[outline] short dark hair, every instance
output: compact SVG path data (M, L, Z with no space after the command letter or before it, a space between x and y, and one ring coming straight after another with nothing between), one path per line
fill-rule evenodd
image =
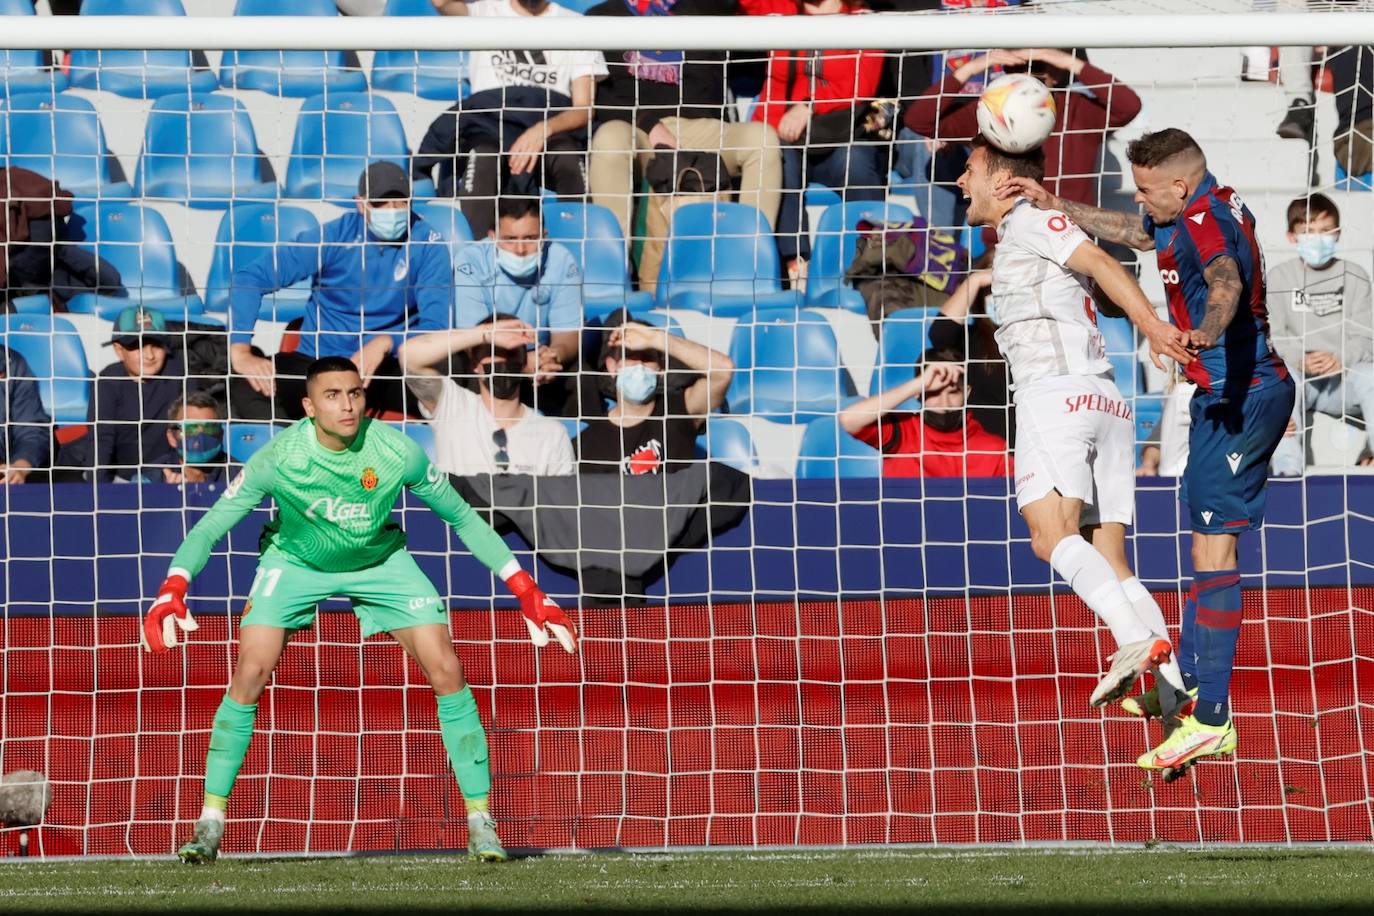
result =
M1328 215L1332 217L1338 228L1340 224L1340 215L1338 207L1333 200L1321 193L1313 193L1306 197L1299 197L1290 202L1287 209L1287 231L1292 232L1297 224L1308 222L1313 218L1322 215Z
M980 134L973 141L973 147L984 149L986 161L990 172L1005 172L1014 177L1025 177L1040 183L1045 180L1045 163L1043 150L1039 148L1020 154L1013 154L1002 150L993 145Z
M922 354L919 367L925 367L932 363L962 363L966 362L964 353L953 347L930 347Z
M498 219L521 219L529 215L533 215L542 220L542 203L538 196L504 196L500 198L498 205Z
M308 384L320 375L333 372L351 372L360 374L358 369L351 359L340 356L330 356L317 359L310 364L306 373L306 383Z
M1144 168L1156 168L1182 155L1196 155L1205 165L1206 159L1201 148L1191 135L1184 131L1176 128L1166 128L1161 130L1145 134L1127 145L1127 157L1130 164Z
M175 400L169 409L168 420L182 420L187 409L191 407L214 410L217 419L225 419L223 408L215 398L205 391L193 391Z

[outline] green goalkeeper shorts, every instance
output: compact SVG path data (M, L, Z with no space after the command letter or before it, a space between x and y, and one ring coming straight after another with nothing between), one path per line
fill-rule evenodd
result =
M313 625L319 602L334 597L345 597L351 601L364 637L419 625L448 623L447 607L408 551L398 550L377 566L352 572L322 572L291 563L278 550L270 549L261 557L241 622L241 626L260 625L295 630Z

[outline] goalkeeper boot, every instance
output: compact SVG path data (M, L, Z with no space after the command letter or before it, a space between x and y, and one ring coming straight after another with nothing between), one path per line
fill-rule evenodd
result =
M504 862L509 858L501 844L496 831L494 821L487 813L470 815L468 819L469 837L469 858L476 859L485 862Z
M1089 703L1095 707L1100 707L1119 699L1128 693L1137 680L1146 670L1169 661L1172 654L1172 647L1168 640L1152 636L1145 639L1120 646L1110 658L1112 664L1110 669L1092 692Z
M1142 695L1124 697L1121 702L1121 709L1129 715L1147 719L1156 718L1161 720L1166 741L1180 725L1184 717L1191 715L1194 707L1197 694L1197 687L1187 691L1180 691L1156 674L1153 686ZM1172 694L1172 708L1165 710L1164 705L1165 697L1160 694L1162 689L1166 694Z
M1192 714L1184 717L1176 730L1157 747L1139 757L1137 763L1142 769L1163 771L1164 782L1171 782L1180 776L1199 759L1211 756L1222 756L1234 753L1237 747L1237 739L1234 727L1229 720L1222 726L1212 726L1199 722Z
M225 821L209 818L202 818L196 823L192 840L181 847L177 854L182 862L188 864L203 864L217 860L218 851L225 829Z

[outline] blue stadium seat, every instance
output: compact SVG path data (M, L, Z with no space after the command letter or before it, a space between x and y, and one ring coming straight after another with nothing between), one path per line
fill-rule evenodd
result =
M543 221L547 237L562 244L570 250L583 272L584 318L603 318L618 308L627 307L636 313L653 308L653 298L649 293L633 292L628 272L627 249L617 221L610 210L598 205L545 200L543 207Z
M1154 432L1162 417L1164 395L1137 394L1134 403L1136 455L1138 460L1144 444Z
M75 49L69 55L70 86L77 88L108 91L127 98L156 98L167 94L212 91L216 85L215 76L207 70L194 69L192 52L181 50L105 50ZM181 0L84 0L80 11L81 15L102 16L186 16Z
M184 293L183 273L178 263L169 229L162 215L151 208L116 202L78 201L68 222L66 238L94 252L115 266L128 293L127 297L81 293L68 302L68 310L75 313L93 313L111 320L126 307L136 303L162 311L172 318L199 313L205 309L198 295Z
M454 257L461 246L472 240L471 228L457 201L426 200L414 203L413 208L418 215L441 235L449 243L450 257Z
M915 215L905 206L877 201L853 201L846 203L836 203L826 209L818 221L807 278L806 303L807 307L838 307L865 314L866 306L861 295L845 284L845 273L856 253L859 235L856 227L860 220L866 219L874 222L911 220Z
M929 324L939 313L935 308L911 308L893 312L884 317L881 325L878 358L869 392L873 394L892 388L909 380L915 375L916 367L929 344L928 334ZM899 406L901 410L919 410L919 400L912 399Z
M278 96L304 98L327 92L366 92L366 78L359 68L356 59L343 51L271 50L225 50L219 72L219 84L225 88L257 90ZM310 16L331 17L339 15L334 0L237 0L234 13L238 16Z
M417 420L408 420L404 422L392 422L388 421L388 425L406 434L422 447L431 462L436 461L435 436L434 429L430 423Z
M837 339L823 315L816 311L778 308L758 310L741 318L735 328L730 355L736 368L727 396L729 413L761 415L779 422L806 422L818 415L833 415L842 405L843 400L855 394L847 372L840 363Z
M1368 172L1358 176L1349 176L1341 163L1335 162L1335 189L1345 191L1369 191L1374 190L1374 172Z
M3 317L3 343L23 356L39 381L40 398L45 409L58 425L84 424L87 420L90 391L90 374L80 336L74 326L64 318L45 315L13 314Z
M376 52L372 63L371 78L374 89L410 93L422 98L447 101L456 101L470 94L470 87L467 81L467 51L414 51L384 50ZM440 16L430 0L388 0L384 14L390 16Z
M277 196L277 186L270 178L270 169L260 151L249 114L238 100L222 94L174 94L157 99L146 122L143 150L134 179L138 197L178 200L195 207L225 208L234 199L271 199Z
M237 421L230 421L226 434L226 451L233 460L241 464L246 462L279 432L281 428L269 423L252 423Z
M21 314L51 314L52 310L49 297L45 295L29 295L12 298L9 303L15 312Z
M726 417L713 415L708 417L705 428L697 439L698 451L708 459L726 464L745 473L751 472L757 466L757 454L748 428L742 422Z
M1137 356L1137 348L1133 324L1126 318L1114 318L1098 315L1098 326L1105 340L1107 357L1112 365L1117 386L1125 397L1130 398L1143 389L1142 378L1143 369Z
M809 423L803 435L796 470L796 478L803 479L872 478L882 477L882 456L878 450L860 441L842 429L836 417L822 417Z
M683 308L720 316L739 316L758 308L797 306L801 298L796 292L781 290L778 250L769 223L755 207L733 203L702 203L683 206L674 213L656 289L658 307Z
M275 257L279 245L288 244L302 233L318 231L319 226L315 216L305 209L275 204L245 203L235 205L224 214L218 227L206 291L206 308L216 312L228 312L229 293L234 270L260 257ZM263 298L262 319L286 322L303 315L311 293L311 280L307 280Z
M43 51L34 50L12 50L0 49L0 97L17 93L38 93L49 94L61 91L67 87L68 81L66 74L45 66ZM34 9L31 0L0 0L0 16L34 16Z
M586 428L588 422L575 418L558 418L564 425L570 439L575 440L582 430Z
M386 160L395 162L408 170L409 151L402 123L391 102L384 97L367 93L331 93L311 97L305 101L298 116L284 188L284 197L303 199L328 199L351 202L357 191L359 177L370 162Z
M840 193L826 185L814 181L809 182L804 192L804 207L828 207L840 204L843 200Z
M0 109L0 159L8 159L8 165L25 168L53 179L79 197L133 197L133 188L123 181L117 163L109 153L99 118L91 102L79 96L64 93L56 96L36 93L9 96Z

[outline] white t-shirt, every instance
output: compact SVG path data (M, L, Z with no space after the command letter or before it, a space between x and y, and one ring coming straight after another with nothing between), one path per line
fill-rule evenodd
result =
M1089 239L1062 211L1037 209L1024 199L1018 201L998 228L999 240L994 257L990 305L998 328L995 337L1011 371L1014 384L1019 387L1038 379L1056 376L1110 374L1111 366L1105 355L1105 342L1097 327L1089 279L1063 266L1079 245Z
M437 459L435 463L442 472L464 476L483 473L526 474L540 476L571 475L575 470L575 458L567 430L560 421L545 417L526 406L519 422L505 429L508 464L503 471L497 461L498 447L493 436L499 428L478 394L461 387L451 379L444 377L438 399L432 412L421 406L422 413L433 422Z
M572 98L571 85L575 79L589 75L598 81L609 74L601 51L544 51L474 50L469 52L468 77L473 93L504 87L524 86L555 91ZM525 18L512 7L513 0L474 0L467 4L468 15L476 17ZM578 12L551 3L539 17L582 17Z

